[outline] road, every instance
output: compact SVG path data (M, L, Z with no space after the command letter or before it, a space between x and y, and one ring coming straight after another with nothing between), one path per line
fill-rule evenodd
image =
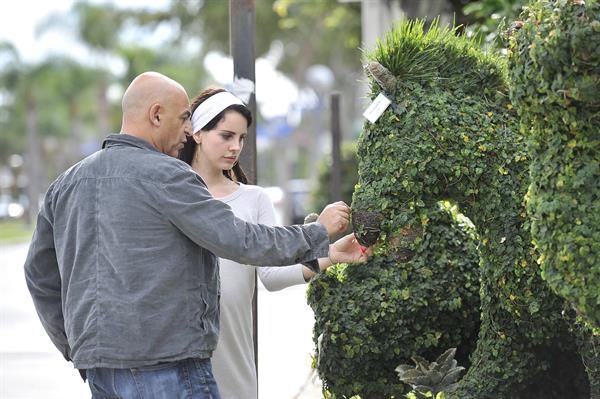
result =
M0 245L0 399L71 399L87 398L91 396L88 389L70 363L66 362L54 347L41 326L25 285L22 268L27 252L27 244ZM270 293L259 286L259 399L317 399L321 397L319 381L314 379L310 367L310 355L313 349L312 337L313 314L305 299L305 286L297 286L278 292Z

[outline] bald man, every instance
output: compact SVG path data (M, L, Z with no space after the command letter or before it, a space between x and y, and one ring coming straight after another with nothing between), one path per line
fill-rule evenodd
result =
M218 317L219 283L217 257L229 258L243 264L264 265L284 265L303 263L318 272L317 258L327 256L340 262L363 262L371 252L363 253L353 237L347 236L330 245L329 237L346 228L349 209L344 203L327 206L316 223L284 227L271 227L250 224L236 218L227 205L212 198L200 177L186 164L174 158L191 132L189 100L183 86L165 76L151 71L135 78L123 96L123 115L121 133L107 136L101 150L77 163L57 178L47 190L24 268L27 284L43 326L53 342L67 360L71 360L76 368L86 371L93 398L219 398L218 390L212 376L210 357L217 343L219 321Z
M147 72L135 78L124 94L122 102L123 115L121 133L126 133L137 137L150 143L160 152L175 157L186 141L187 136L191 134L191 115L189 101L186 91L179 83L160 74L153 72Z

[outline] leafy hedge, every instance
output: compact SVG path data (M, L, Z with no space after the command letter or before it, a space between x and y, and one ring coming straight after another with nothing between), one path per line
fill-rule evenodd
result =
M529 190L527 208L532 221L532 237L541 254L538 260L545 279L555 291L567 299L596 326L600 326L600 4L596 1L538 1L528 8L522 28L511 36L509 49L510 95L519 112L522 133L527 137L528 153L531 158L531 185Z
M317 346L316 366L326 389L337 397L360 394L363 399L403 392L407 387L399 381L394 368L416 354L426 357L435 357L447 347L458 346L461 363L465 363L476 339L479 323L479 299L478 258L473 234L465 223L455 219L448 209L437 207L433 211L425 212L419 222L419 233L412 244L407 246L408 234L404 235L404 245L414 250L411 262L398 261L398 253L385 246L380 247L376 256L366 265L352 266L340 265L312 280L308 292L308 301L315 313L315 342Z
M372 307L378 298L363 297L364 286L386 297L395 289L383 279L406 270L407 278L416 280L403 288L419 293L426 283L418 278L418 258L409 256L415 253L435 259L454 259L455 252L448 252L447 243L419 253L424 242L418 228L428 218L439 200L449 200L476 225L479 241L481 292L481 325L476 349L471 355L471 366L452 397L461 399L578 398L589 397L590 389L577 347L578 339L590 342L590 335L578 335L572 331L573 316L562 299L554 294L543 280L536 261L539 255L531 245L530 228L523 199L529 185L529 159L523 136L518 133L517 115L508 99L503 62L498 56L482 53L478 44L450 29L441 29L434 24L426 33L422 22L402 22L371 54L372 98L384 91L393 103L375 124L366 123L359 141L359 182L354 193L353 206L356 231L365 239L380 228L379 252L367 265L346 268L335 284L329 280L328 298L347 297L347 302L332 302L326 318L319 313L326 302L323 296L314 298L318 334L322 334L318 372L335 395L352 395L369 386L371 397L384 397L390 392L388 380L375 380L363 371L393 369L399 362L389 365L389 345L404 346L405 342L388 342L378 335L352 342L355 332L362 332L361 319L348 316L364 310L345 307L352 297L363 298L361 307ZM395 317L410 320L412 326L435 325L443 316L434 316L440 309L430 304L424 316L397 305ZM340 333L345 333L349 340L342 351L327 352L327 345L336 345ZM364 348L386 348L378 360L364 356ZM419 342L413 350L419 355L431 347L431 343ZM364 322L369 331L377 331L379 320L372 318ZM416 241L404 240L405 231L416 232ZM441 331L443 337L460 323L454 322L449 330ZM468 312L474 310L470 301L463 309ZM434 278L444 275L431 268Z

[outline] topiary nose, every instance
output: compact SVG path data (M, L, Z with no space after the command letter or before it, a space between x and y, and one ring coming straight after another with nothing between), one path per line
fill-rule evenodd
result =
M360 210L352 212L352 223L355 234L359 243L363 246L368 247L376 243L381 232L380 225L383 219L383 215L379 212L375 211L363 211Z

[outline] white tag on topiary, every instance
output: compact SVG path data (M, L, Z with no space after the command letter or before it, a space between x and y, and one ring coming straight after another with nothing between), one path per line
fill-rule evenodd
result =
M381 115L387 108L392 102L382 93L380 93L364 112L362 115L372 123L375 123Z

